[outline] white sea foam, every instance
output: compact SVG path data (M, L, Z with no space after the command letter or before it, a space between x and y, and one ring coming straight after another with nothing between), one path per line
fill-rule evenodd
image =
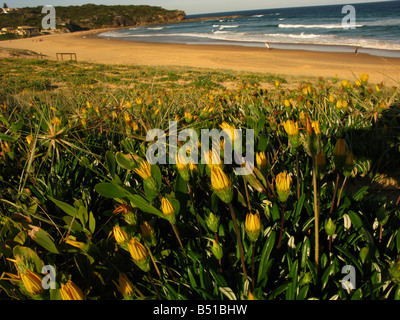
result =
M292 29L303 28L309 29L308 28L316 29L318 28L329 29L335 29L342 28L344 27L340 24L319 24L321 25L316 24L312 25L296 24L279 24L278 27L281 28L288 28ZM359 24L361 25L356 25L356 27L361 27L365 26L363 25Z

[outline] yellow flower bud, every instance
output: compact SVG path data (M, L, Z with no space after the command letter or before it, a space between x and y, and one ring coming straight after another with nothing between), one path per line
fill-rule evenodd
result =
M164 215L169 216L173 215L175 212L175 210L171 203L167 198L163 197L161 201L161 210Z
M257 153L256 154L256 163L258 167L258 168L262 169L266 167L267 163L267 159L265 153L263 152L259 152Z
M147 179L151 177L151 165L146 161L141 161L139 168L135 168L133 171L139 175L144 179Z
M276 177L276 189L278 194L279 200L284 203L287 199L290 193L291 179L289 175L288 175L286 171L279 173Z
M363 73L361 74L360 75L360 79L363 84L367 84L367 83L369 79L369 75L364 73Z
M120 293L125 297L126 296L132 296L134 293L134 286L128 278L125 273L119 273L119 276L117 288Z
M214 190L225 190L229 188L230 188L230 180L220 167L216 166L212 168L211 173L211 183Z
M40 295L44 290L42 286L42 277L37 274L29 269L25 269L25 272L21 272L20 274L20 278L27 292L33 295Z
M65 240L65 244L66 243L72 246L80 249L84 249L85 245L86 247L85 243L84 243L80 241L76 241L76 238L72 236L70 236Z
M117 225L116 224L113 228L113 234L115 239L118 244L122 244L128 241L128 235L122 228Z
M311 124L313 129L314 129L314 133L317 135L320 135L321 133L319 123L319 121L317 120L314 121L313 120Z
M250 213L246 215L245 224L245 228L248 235L251 241L256 241L259 235L261 228L261 220L259 214L257 210L256 214Z
M226 203L230 203L232 200L233 196L233 192L231 184L231 182L227 176L219 166L215 166L211 168L211 183L212 187L217 195L222 201Z
M62 300L84 300L84 296L82 292L79 287L78 287L70 280L68 280L68 282L64 284L64 283L61 284L60 295L61 293Z
M337 157L342 157L346 156L346 147L345 140L343 139L338 139L335 145L334 154Z
M223 122L220 126L223 131L227 134L232 144L239 138L240 138L239 134L236 130L236 127L233 125L228 124L227 122Z
M283 125L286 132L289 136L297 136L299 132L297 121L296 123L292 120L288 120L284 122Z
M148 254L145 247L138 241L134 238L132 238L128 243L128 249L131 255L132 259L136 262L141 262L147 259L148 258Z
M142 223L140 226L141 232L143 236L143 237L148 238L152 237L154 233L154 231L153 229L147 221L145 221L143 225Z

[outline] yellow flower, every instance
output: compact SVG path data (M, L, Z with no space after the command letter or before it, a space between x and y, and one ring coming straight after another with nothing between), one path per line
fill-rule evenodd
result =
M345 153L348 155L346 155L345 166L349 167L353 167L354 163L354 157L353 153L349 151L349 152Z
M279 173L276 178L276 188L278 195L279 199L282 203L286 201L288 197L290 192L291 180L290 176L288 175L286 171Z
M26 140L29 146L31 145L33 141L33 137L31 133L30 135L26 137Z
M297 136L299 132L297 121L296 123L292 120L288 120L284 122L283 125L286 132L289 136Z
M265 168L267 164L267 160L266 156L264 152L260 152L256 153L256 163L259 169L264 168Z
M1 144L1 146L2 150L6 153L10 152L10 148L8 142L5 141L5 142Z
M189 168L191 172L194 172L198 170L197 164L196 164L192 161L190 161L189 164Z
M125 273L119 273L119 276L117 288L120 293L124 296L130 296L134 294L134 286L128 278Z
M20 278L25 288L30 294L35 295L40 295L43 291L44 290L42 286L42 277L32 271L28 269L25 269L25 272L21 272L20 274Z
M182 155L178 153L176 156L176 165L178 170L181 171L187 170L189 165L188 164Z
M335 102L335 98L334 95L330 94L329 97L329 101L333 104Z
M141 262L147 259L148 255L148 254L144 246L134 238L133 238L129 241L128 245L128 249L131 255L132 259L136 262Z
M141 105L143 103L142 98L138 97L136 97L136 101L137 105Z
M233 196L233 192L231 182L227 176L219 166L215 166L211 168L211 183L212 187L217 195L222 201L226 203L230 203L232 200Z
M214 145L212 146L212 150L209 150L208 155L208 161L207 165L210 169L214 167L214 166L218 166L221 164L221 160L219 151L216 149ZM207 154L205 151L204 154L205 158L207 158Z
M369 75L364 73L361 73L360 75L360 79L363 84L367 84L367 83L369 79Z
M56 127L61 125L61 121L56 115L51 121Z
M291 106L291 104L289 100L287 99L284 100L284 105L286 108L290 108Z
M163 214L169 216L174 214L175 210L171 203L170 202L167 198L163 197L161 201L161 210Z
M80 288L75 285L71 280L68 280L68 282L64 284L65 283L61 283L61 287L60 292L62 299L63 300L84 300L84 296Z
M131 117L130 117L129 113L125 112L124 114L124 118L125 122L130 122L131 121Z
M335 145L334 154L337 157L345 157L346 155L346 147L345 140L343 139L338 139Z
M220 125L220 126L223 131L227 134L232 144L239 138L239 134L236 130L236 127L233 125L229 125L228 123L224 122Z
M230 188L230 180L221 168L217 166L214 166L211 171L211 183L214 190L226 190Z
M76 241L76 238L72 236L70 236L65 240L65 244L66 243L77 248L82 249L85 247L85 243L78 241Z
M143 236L143 237L148 238L152 236L153 236L154 232L153 228L150 225L146 220L144 223L140 225L141 232Z
M189 123L193 120L193 116L190 111L191 110L188 110L184 112L184 117L186 122Z
M251 241L255 241L257 239L261 229L261 220L258 211L254 214L250 213L246 215L245 224L245 228L248 235Z
M122 244L128 241L128 235L122 228L117 225L116 224L113 228L113 234L115 239L118 244Z
M151 177L151 165L145 160L140 163L139 168L135 168L134 171L136 173L142 177L143 179L147 179Z
M319 123L319 121L317 120L314 121L313 120L311 124L313 129L314 129L314 133L317 135L320 135L321 133Z
M139 130L139 127L137 122L132 122L131 126L133 131L136 132Z
M117 113L114 111L112 111L112 119L114 119L114 121L117 117Z

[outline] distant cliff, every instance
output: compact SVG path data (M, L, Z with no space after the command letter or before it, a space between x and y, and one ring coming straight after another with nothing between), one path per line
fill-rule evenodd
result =
M176 10L169 10L159 7L143 5L114 5L110 6L102 5L87 4L81 6L55 7L56 11L56 27L67 29L72 32L74 31L112 27L124 27L163 23L181 22L187 17L184 11ZM31 26L41 28L42 19L46 15L41 13L42 7L36 7L34 8L25 8L5 14L1 14L0 19L0 28L8 27Z

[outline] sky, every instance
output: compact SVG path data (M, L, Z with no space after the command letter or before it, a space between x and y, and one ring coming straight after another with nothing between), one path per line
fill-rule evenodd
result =
M272 0L190 0L3 0L10 8L17 7L32 7L48 5L53 5L56 9L57 6L80 5L88 3L108 5L145 5L160 6L166 9L177 9L184 10L188 15L193 14L222 12L248 10L290 7L297 7L318 5L341 4L351 4L369 2L379 2L379 0L306 0L282 0L280 1Z

